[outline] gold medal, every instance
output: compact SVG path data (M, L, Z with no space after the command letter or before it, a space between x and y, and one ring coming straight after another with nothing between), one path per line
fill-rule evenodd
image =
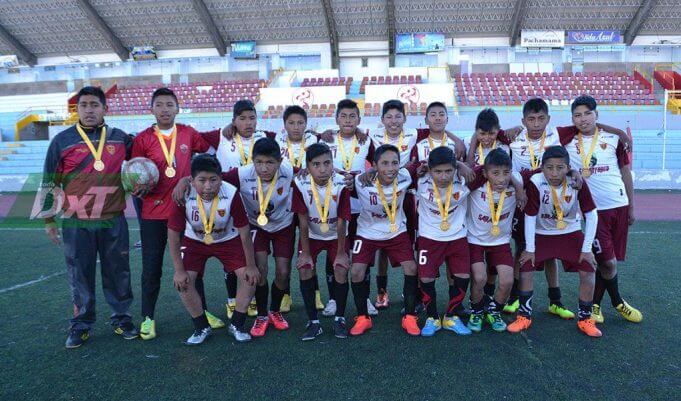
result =
M261 213L257 219L257 221L258 225L263 226L267 225L269 221L267 216Z
M564 221L560 220L556 223L557 229L562 230L566 228L567 226L567 225Z
M241 165L249 165L252 161L252 154L253 150L254 140L253 136L251 136L250 141L250 145L248 158L246 157L241 136L239 133L234 136L234 142L235 140L240 155L241 161Z
M76 124L76 129L80 136L83 141L86 145L90 151L95 160L93 168L97 171L103 171L105 168L105 163L101 160L105 142L106 140L106 126L102 126L99 143L97 149L95 149L91 141L79 123Z
M589 178L591 175L592 174L590 168L586 167L588 168L582 168L581 171L582 177L587 178Z
M174 162L177 137L177 130L175 124L170 135L171 144L170 149L167 148L163 134L162 134L159 129L155 124L154 129L166 161L167 166L165 172L166 177L171 178L176 175L176 171L172 166Z
M176 174L176 170L172 167L168 166L165 170L165 175L169 178L173 178Z
M539 161L540 155L535 156L535 152L531 141L529 137L527 139L527 147L529 152L531 168L534 170L538 169L540 163ZM546 137L546 133L545 130L541 137L539 145L538 152L542 152L544 148L544 145Z
M581 173L583 177L588 178L592 175L590 169L591 165L591 161L599 136L599 131L597 127L593 136L589 151L586 152L583 141L583 136L580 131L577 136L578 138L579 147L581 154L581 158L582 164Z
M452 196L451 196L453 188L453 182L449 183L446 193L446 201L444 205L442 201L439 190L434 180L432 182L433 186L433 190L438 208L439 209L442 221L440 227L442 231L447 231L451 226L448 222L448 215Z
M97 160L94 162L94 166L93 166L96 171L102 171L105 169L105 165L103 161L99 160Z
M440 227L442 231L447 231L451 228L451 224L449 222L445 221L443 221L442 223L441 221Z
M329 231L329 226L327 222L330 206L330 202L332 195L332 183L333 177L330 177L326 185L326 189L324 201L324 205L322 206L316 184L312 178L310 184L315 205L321 221L320 230L323 234Z
M427 138L429 143L430 152L431 151L437 147L442 147L446 146L447 142L447 138L446 133L443 133L442 139L440 140L440 144L436 146L434 141L433 140L430 136L430 134Z
M506 192L505 190L501 192L498 203L496 207L495 206L491 185L488 180L486 184L486 191L488 203L490 210L492 225L490 232L493 236L498 236L500 233L499 223L503 208Z
M478 143L478 164L482 166L484 166L485 162L484 161L485 158L483 150L482 143ZM497 144L496 140L495 140L492 145L491 150L496 149L496 144Z
M327 233L329 231L329 227L328 223L324 222L320 224L320 231L323 233Z
M390 231L394 233L395 231L396 233L398 229L398 225L395 223L391 223L390 226Z
M346 159L346 153L344 144L342 136L339 133L338 140L338 151L341 157L341 161L344 169L344 171L348 172L352 171L352 165L355 155L355 149L357 145L357 137L353 133L353 137L351 149Z
M214 241L214 239L212 235L213 234L207 233L204 235L204 239L203 242L207 245L211 245Z
M257 219L257 223L261 226L265 226L269 222L268 218L265 213L270 200L277 182L279 176L279 172L277 171L274 176L272 181L270 182L270 186L265 197L263 194L262 182L260 178L261 177L257 177L259 209L260 209L259 217Z
M562 206L561 201L558 197L557 192L553 186L549 185L550 187L552 200L557 219L556 226L558 230L563 230L568 226L564 220L564 212ZM566 201L567 180L563 180L561 198Z
M389 206L386 198L381 184L378 178L376 178L375 185L377 189L378 194L388 218L390 225L390 232L397 232L398 226L396 222L397 204L398 193L397 188L397 177L393 180L392 187L392 196L391 205Z
M214 226L215 219L217 208L219 203L219 199L217 193L211 202L210 214L209 218L206 214L203 203L203 199L197 194L196 199L199 213L202 223L204 231L204 238L203 242L208 245L212 244L214 240L212 233Z
M493 225L491 228L490 233L494 236L498 236L500 233L500 229L498 225Z

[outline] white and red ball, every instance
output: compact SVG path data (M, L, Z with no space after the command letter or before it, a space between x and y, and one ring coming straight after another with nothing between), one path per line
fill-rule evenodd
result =
M122 183L125 190L129 192L134 192L139 186L147 186L150 190L155 187L159 179L159 171L154 162L147 158L141 157L136 157L126 162L122 168Z

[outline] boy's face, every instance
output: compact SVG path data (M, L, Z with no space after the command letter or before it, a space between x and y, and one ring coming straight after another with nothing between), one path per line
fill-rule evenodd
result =
M391 136L397 136L402 132L404 123L406 122L406 118L404 114L399 110L395 109L391 109L384 114L381 119L387 133Z
M215 197L219 190L222 182L220 175L213 172L202 171L197 174L192 180L192 185L195 189L200 197L206 200L211 200Z
M158 124L165 126L171 126L174 122L176 116L179 111L178 105L173 97L168 95L162 95L155 98L152 104L152 112L155 117Z
M318 185L325 185L328 181L333 173L334 172L333 161L330 153L325 153L314 158L307 163L307 168L310 174Z
M511 168L508 166L485 165L483 170L483 174L490 183L493 190L498 192L503 190L507 188L511 179Z
M380 157L377 162L374 163L374 167L376 168L378 174L378 178L384 183L391 182L395 179L399 170L400 166L399 155L392 151L385 151Z
M523 116L522 123L526 128L530 137L534 139L541 137L545 131L548 124L550 120L550 116L543 111L537 112L530 111Z
M569 166L564 158L550 158L545 161L542 165L542 171L550 185L557 186L562 184L569 170Z
M360 123L361 119L357 109L344 108L340 110L336 118L336 122L342 134L348 135L353 134Z
M448 117L446 109L437 106L431 108L428 112L425 118L425 121L429 128L431 132L440 133L444 131L448 122Z
M233 123L236 128L237 132L242 136L249 137L255 132L257 123L257 116L255 112L251 110L243 111L240 115L234 117Z
M290 139L296 142L300 141L303 137L306 128L307 122L303 116L299 114L292 114L288 116L285 122L285 129Z
M97 96L91 95L84 95L80 97L77 105L77 109L80 122L86 127L95 127L102 124L107 110L107 106L103 104Z
M572 113L572 122L582 133L591 134L595 131L598 114L596 110L590 110L587 106L579 105Z
M273 179L275 174L278 170L281 164L281 160L271 156L258 155L254 157L253 162L258 176L262 181L269 182Z
M489 131L484 131L481 129L476 129L476 134L478 142L482 144L483 147L491 147L497 138L498 128L494 128Z
M436 185L440 188L446 188L449 184L453 182L454 175L456 174L456 170L452 164L440 164L442 165L437 165L429 169L431 177L432 177Z

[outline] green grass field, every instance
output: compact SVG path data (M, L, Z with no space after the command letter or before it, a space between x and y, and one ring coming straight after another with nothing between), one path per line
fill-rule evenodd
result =
M287 316L292 328L287 332L270 331L266 337L247 344L236 344L224 329L216 331L204 346L189 349L181 343L192 332L191 322L172 286L172 266L168 256L157 312L158 338L147 343L140 340L126 341L114 335L107 324L109 310L99 289L99 319L88 343L79 349L67 350L63 347L71 308L62 250L50 244L42 231L2 230L2 277L0 281L1 339L0 400L174 400L197 399L254 400L268 399L289 400L436 400L455 399L500 400L671 400L681 387L678 339L679 317L677 261L681 258L681 225L677 222L638 222L631 230L628 261L620 267L621 292L630 303L644 312L644 323L636 325L622 320L608 304L605 308L604 338L590 339L578 332L574 321L561 321L547 314L546 281L537 273L534 325L526 335L492 332L488 325L479 336L459 337L444 331L431 338L409 338L399 326L399 302L376 318L373 331L361 338L337 339L330 334L330 319L323 320L325 335L312 343L300 342L305 316L295 272L292 281L294 308ZM206 284L209 309L223 317L224 284L218 263L212 260L207 271ZM132 311L139 324L141 251L131 250L131 263L135 300ZM577 276L561 274L564 301L575 311ZM390 289L393 301L398 301L403 278L395 270L390 277ZM439 282L441 311L444 305L445 285ZM42 281L10 290L8 288L44 277ZM139 238L139 231L131 231L131 245ZM354 305L350 296L348 317L354 316ZM372 279L372 298L376 288ZM322 279L322 293L327 293Z

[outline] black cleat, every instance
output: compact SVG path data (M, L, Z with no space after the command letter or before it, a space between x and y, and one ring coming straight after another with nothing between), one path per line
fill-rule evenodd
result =
M346 323L344 318L339 318L341 319L335 319L333 322L333 329L335 337L340 339L344 339L348 337L348 330L346 326Z
M305 332L301 338L302 341L310 341L321 335L323 332L322 328L320 324L321 323L313 323L309 322L306 327L306 331Z
M124 339L129 340L137 338L139 336L139 332L132 322L128 321L114 325L114 334L121 335Z
M71 329L64 346L68 349L81 347L89 337L89 330L77 329Z

